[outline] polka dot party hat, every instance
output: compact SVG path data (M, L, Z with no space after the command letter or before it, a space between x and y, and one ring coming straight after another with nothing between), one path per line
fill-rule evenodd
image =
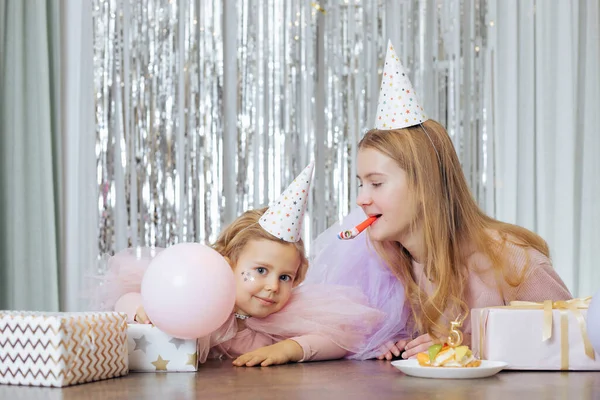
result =
M375 125L377 129L385 130L400 129L420 124L428 119L424 112L423 108L419 102L415 92L406 72L397 55L390 41L388 41L385 64L383 74L378 103L378 107Z
M296 242L300 240L302 223L307 206L308 196L314 168L314 162L311 162L296 178L281 195L277 201L269 207L259 221L260 225L268 232L277 237L288 242Z

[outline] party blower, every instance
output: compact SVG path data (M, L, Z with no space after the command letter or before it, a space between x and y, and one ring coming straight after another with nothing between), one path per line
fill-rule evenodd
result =
M342 240L347 240L352 239L356 237L374 222L379 217L375 216L371 216L364 221L359 224L351 230L347 230L343 231L338 234L338 238Z

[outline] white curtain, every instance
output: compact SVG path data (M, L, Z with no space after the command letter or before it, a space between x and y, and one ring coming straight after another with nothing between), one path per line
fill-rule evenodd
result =
M94 113L92 16L91 1L69 0L62 0L61 9L64 20L61 33L63 50L62 59L63 90L62 109L64 154L63 165L64 186L63 190L65 211L62 231L64 247L63 251L64 257L61 264L62 310L67 311L79 311L87 308L87 293L92 284L90 279L98 258L97 219L98 190L96 180L96 127Z
M494 147L490 154L495 169L495 211L495 216L501 220L518 224L534 230L548 241L555 268L575 295L590 295L600 289L600 270L595 264L594 251L600 243L600 209L592 203L600 197L600 135L598 131L600 108L600 75L599 4L597 0L566 1L492 0L489 4L489 56L491 60L494 87L491 108L493 119L491 123Z
M59 33L60 22L58 5L52 1L31 1L7 0L0 3L0 308L57 311L59 307L60 220L61 210L61 146L59 109L60 105L60 56Z
M68 0L33 0L29 1L10 0L0 2L0 309L19 309L47 311L73 311L85 309L86 285L83 275L93 273L97 258L97 200L94 105L92 50L92 12L90 1Z

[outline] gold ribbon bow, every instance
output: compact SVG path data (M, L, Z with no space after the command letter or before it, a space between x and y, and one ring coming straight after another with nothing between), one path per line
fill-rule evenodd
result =
M595 360L595 354L586 330L586 322L579 309L587 309L591 300L591 296L583 298L577 298L564 301L555 301L547 300L543 302L511 301L509 306L500 308L533 310L542 308L544 312L543 317L544 323L542 337L543 341L549 340L552 336L553 316L553 309L560 310L561 318L560 326L561 328L561 369L568 370L569 366L568 355L569 355L568 332L568 312L570 311L577 319L581 334L584 343L585 353L590 359Z

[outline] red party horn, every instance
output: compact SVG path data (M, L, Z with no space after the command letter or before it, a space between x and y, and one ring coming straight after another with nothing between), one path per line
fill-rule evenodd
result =
M371 216L361 223L359 224L351 230L342 231L338 234L338 238L342 240L347 240L352 239L356 237L375 221L379 217L375 216Z

